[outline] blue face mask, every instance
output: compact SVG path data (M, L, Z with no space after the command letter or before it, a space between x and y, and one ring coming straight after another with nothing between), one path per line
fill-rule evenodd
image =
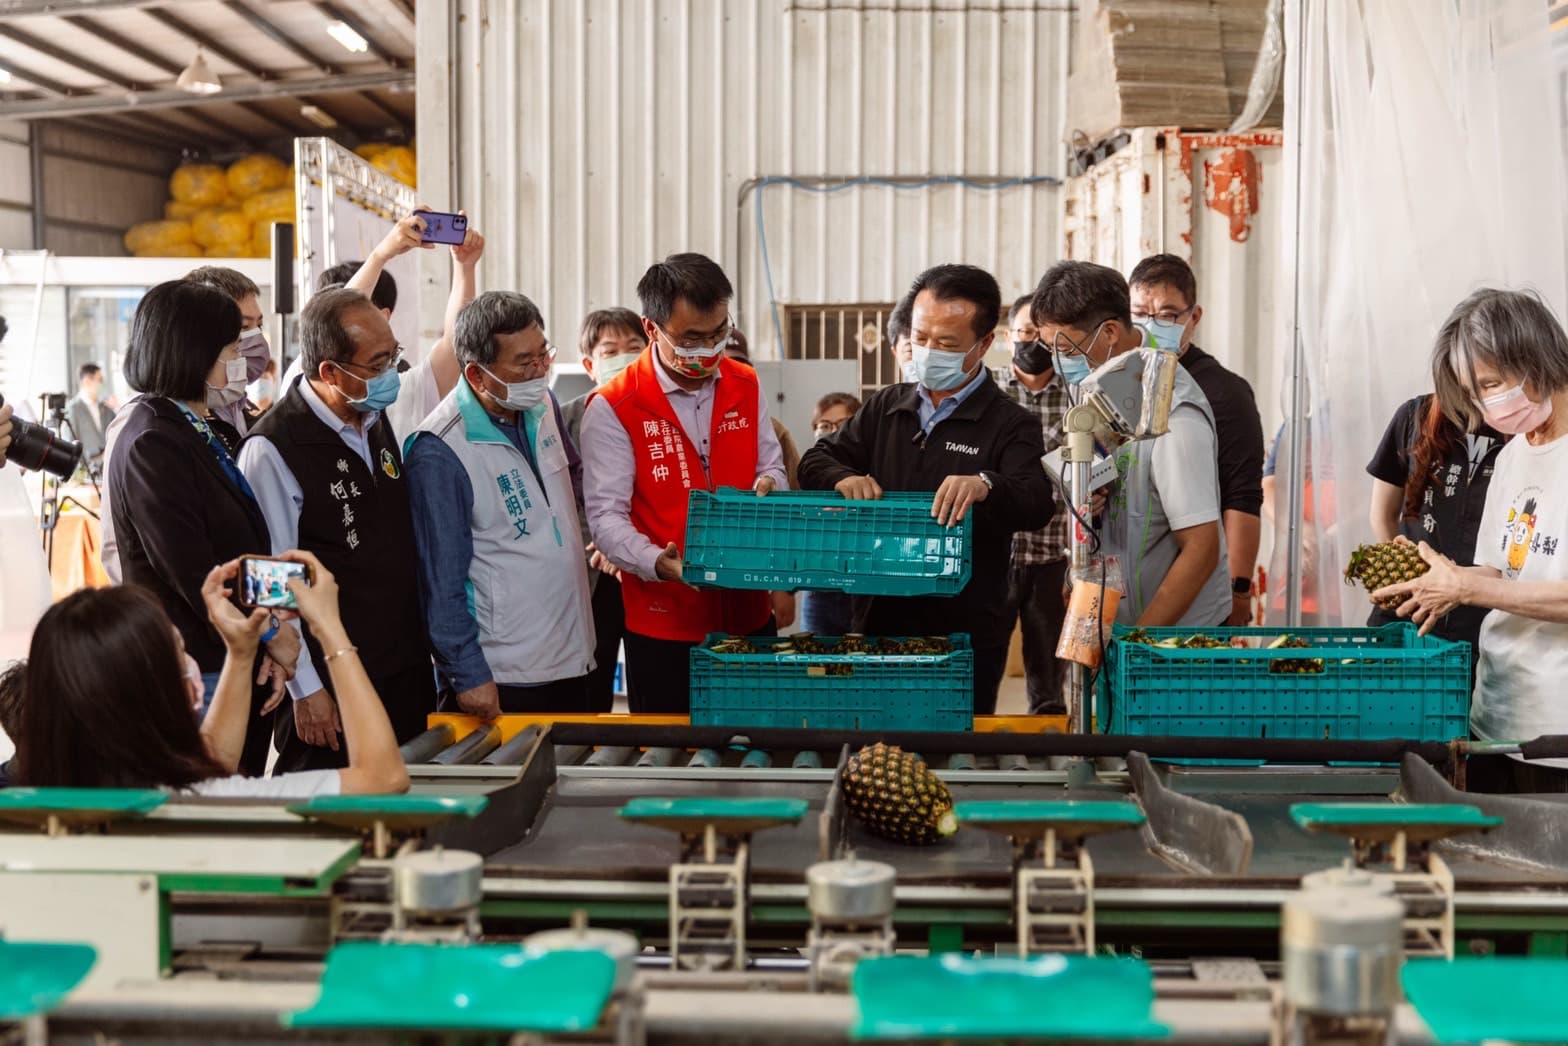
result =
M1185 323L1166 323L1152 316L1143 321L1135 321L1135 325L1144 330L1152 347L1173 352L1179 352L1185 331Z
M383 411L392 405L397 399L400 388L400 374L395 365L372 379L359 379L366 384L366 391L363 397L357 399L351 398L347 401L358 411L364 413Z
M1077 386L1090 375L1091 369L1085 357L1077 354L1067 355L1059 355L1056 364L1056 374L1068 385Z
M963 364L968 354L932 349L926 346L914 345L912 349L912 368L919 383L933 391L949 391L961 387L968 377Z

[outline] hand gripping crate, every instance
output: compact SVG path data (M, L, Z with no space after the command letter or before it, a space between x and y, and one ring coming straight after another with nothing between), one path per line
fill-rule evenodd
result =
M949 635L951 652L943 654L804 654L780 652L791 643L790 637L746 637L758 653L721 653L710 648L731 637L712 633L690 653L691 721L693 725L751 727L966 731L972 729L974 655L968 634ZM813 637L822 644L838 645L839 637Z
M1470 695L1470 652L1468 644L1420 636L1415 624L1400 622L1376 628L1144 628L1151 641L1187 638L1196 632L1226 642L1237 637L1261 642L1263 647L1174 649L1120 641L1130 630L1117 625L1097 690L1097 721L1107 734L1174 736L1446 740L1467 736ZM1268 649L1267 643L1284 635L1306 640L1311 646Z
M850 501L835 493L780 491L761 497L750 491L723 488L715 492L693 490L690 494L685 542L684 581L695 586L734 589L839 591L853 594L902 596L955 595L967 584L971 572L972 512L959 524L944 528L931 517L934 494L890 492L877 501Z

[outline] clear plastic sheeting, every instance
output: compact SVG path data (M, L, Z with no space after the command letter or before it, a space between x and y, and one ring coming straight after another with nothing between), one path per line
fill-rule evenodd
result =
M1285 64L1284 0L1271 0L1265 15L1266 20L1257 58L1249 84L1245 108L1228 130L1232 134L1244 133L1258 126L1267 114L1279 91Z
M1286 388L1287 414L1270 505L1275 530L1265 608L1271 623L1287 620L1286 566L1298 566L1303 624L1360 624L1370 611L1364 593L1342 584L1341 570L1354 546L1370 539L1368 461L1398 403L1431 389L1430 354L1436 333L1451 309L1471 291L1485 285L1535 289L1559 317L1565 316L1564 180L1546 14L1537 0L1291 0L1287 10L1288 47L1287 168L1295 184L1297 303L1302 373L1294 395Z

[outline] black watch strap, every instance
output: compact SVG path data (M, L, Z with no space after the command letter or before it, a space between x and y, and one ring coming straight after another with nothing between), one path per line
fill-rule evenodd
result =
M1250 578L1244 577L1233 577L1231 580L1231 588L1234 595L1250 595L1252 590L1252 582Z

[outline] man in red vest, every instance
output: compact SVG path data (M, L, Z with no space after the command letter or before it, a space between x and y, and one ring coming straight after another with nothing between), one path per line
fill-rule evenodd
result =
M625 647L630 711L634 713L686 714L689 710L689 650L709 633L774 634L775 626L768 592L697 590L682 583L682 554L690 489L753 488L760 494L787 487L781 452L755 370L725 357L724 350L733 328L729 310L734 288L718 265L704 255L674 254L649 268L637 286L649 346L628 369L595 391L582 419L581 436L587 517L596 548L621 574L626 623Z

